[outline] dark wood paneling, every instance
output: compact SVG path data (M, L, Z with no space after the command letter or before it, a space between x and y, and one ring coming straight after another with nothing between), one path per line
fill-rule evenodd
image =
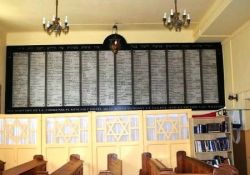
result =
M234 143L233 145L234 157L234 161L235 167L239 170L240 174L241 175L247 175L247 168L246 151L246 146L245 131L241 131L240 133L241 139L239 143L237 144ZM234 130L233 132L234 136L236 136L236 132Z

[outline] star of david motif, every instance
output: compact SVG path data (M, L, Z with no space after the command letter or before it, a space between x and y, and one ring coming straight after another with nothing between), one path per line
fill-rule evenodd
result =
M79 126L78 123L80 123L75 121L69 120L67 120L66 125L70 127L70 133L69 134L73 136L74 134L74 136L78 135L79 130Z
M58 137L62 137L64 141L64 142L69 143L72 137L77 136L78 136L79 126L77 123L78 122L74 122L70 120L66 120L66 121L62 123L63 122L56 122L56 136ZM71 129L66 133L65 129L67 128Z
M129 135L128 129L129 123L130 122L123 121L119 118L114 121L107 122L106 125L107 133L106 131L107 135L107 136L111 136L114 137L115 141L120 141L122 136ZM119 129L117 131L116 129L117 125Z
M64 135L64 134L63 130L64 126L63 124L59 123L56 122L56 126L55 124L56 128L56 135L59 137Z
M11 123L7 124L7 127L5 127L9 129L8 130L7 134L12 136L13 137L17 136L16 135L15 133L16 123L12 123L10 124Z
M24 137L22 138L27 138L28 134L28 127L26 126L20 126L19 129L20 132L19 137L21 138Z
M29 129L28 131L29 124L26 122L24 122L24 123L18 120L16 120L14 124L13 122L13 128L14 128L16 129L12 129L12 136L13 136L16 143L18 143L22 140L25 139L26 143L28 141Z
M178 133L179 131L178 122L179 124L178 120L173 120L172 123L172 132Z
M165 139L169 140L169 138L170 140L173 133L178 133L179 131L178 124L178 120L163 118L165 119L160 119L156 121L158 129L157 130L158 135L164 135ZM170 128L166 128L167 124L168 126L170 123ZM171 130L168 130L169 129Z

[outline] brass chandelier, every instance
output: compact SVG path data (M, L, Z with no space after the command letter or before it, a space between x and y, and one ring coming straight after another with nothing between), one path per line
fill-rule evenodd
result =
M65 35L66 34L69 32L69 28L68 19L66 15L64 22L64 25L62 26L60 19L58 16L58 0L56 0L56 16L53 15L51 23L50 21L48 21L46 22L45 16L43 19L43 25L44 31L46 31L50 36L54 31L56 36L60 35L62 31Z
M191 19L190 16L190 14L187 14L186 10L183 11L182 18L180 18L180 14L177 10L177 0L174 0L175 6L175 10L171 9L170 14L167 18L167 14L165 11L163 18L163 22L164 26L171 30L174 28L175 28L175 31L181 31L182 27L186 28L189 27Z

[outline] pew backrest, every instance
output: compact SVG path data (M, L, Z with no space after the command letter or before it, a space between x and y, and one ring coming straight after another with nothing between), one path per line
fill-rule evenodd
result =
M153 158L152 157L151 153L147 152L143 152L145 153L142 153L141 159L142 163L142 168L140 170L139 174L142 175L149 175L150 171L149 159Z
M112 175L122 175L122 160L118 159L118 158L117 154L113 153L111 153L107 155L107 162L108 166L107 164L108 171L110 171Z
M175 172L178 174L184 173L186 175L188 174L186 173L194 174L199 175L197 174L218 175L239 175L239 171L233 166L226 164L222 164L217 168L207 164L197 159L186 156L186 152L182 151L178 151L177 154L177 167L175 168Z
M52 173L50 174L53 175L83 175L83 162L84 161L80 160L80 156L76 154L72 154L71 156L70 154L70 161L65 164L58 169Z
M172 168L170 168L166 167L162 162L156 159L153 159L151 153L147 152L142 154L142 167L140 170L140 175L239 175L239 174L238 170L234 167L230 165L224 164L220 165L218 169L201 161L197 159L186 156L186 152L182 151L178 151L177 154L177 166L174 172Z
M5 162L1 160L0 161L0 175L2 175L3 172L5 168L4 169L5 165Z
M113 153L111 153L107 155L107 170L101 170L99 173L99 175L122 175L122 160L118 159L118 158L117 154Z
M142 168L140 170L140 175L158 175L173 174L173 169L171 168L166 167L162 162L157 159L153 159L151 153L147 152L146 152L142 154Z
M199 174L197 173L204 174L212 174L214 169L214 167L205 163L206 162L199 161L201 160L196 159L186 156L186 152L184 151L178 151L177 154L177 167L175 168L175 172L178 173L188 173Z
M2 172L2 175L36 175L36 172L41 171L46 171L46 163L48 163L44 160L42 155L35 155L31 161L21 164L15 167L9 169Z
M154 159L152 158L147 161L149 161L150 171L150 175L161 175L170 174L174 171L173 170L172 168L167 168L162 162L157 159Z

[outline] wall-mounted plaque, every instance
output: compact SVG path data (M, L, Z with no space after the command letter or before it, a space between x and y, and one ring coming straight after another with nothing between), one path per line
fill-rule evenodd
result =
M185 96L184 85L185 81L184 76L184 64L183 51L181 50L168 50L168 75L169 93L169 104L184 104L185 102Z
M152 104L166 104L168 103L167 98L168 97L167 90L167 75L168 77L166 70L167 66L166 61L166 51L164 50L151 50L150 54L151 76L151 88Z
M132 105L132 73L131 71L132 67L132 63L131 59L132 59L131 55L131 51L120 51L116 56L116 97L117 105Z
M30 55L30 86L29 90L30 96L29 94L30 101L29 107L44 107L45 105L45 52L31 52Z
M28 92L29 80L28 82L29 76L29 65L28 67L29 61L29 57L27 52L23 52L19 53L14 53L13 55L12 76L13 74L12 88L12 92L11 90L12 96L12 104L14 104L10 107L30 107L28 106L29 100ZM10 88L12 87L7 87Z
M97 51L82 51L81 54L81 73L82 71L81 79L81 86L82 90L81 93L82 99L81 97L82 105L85 106L96 106L97 104Z
M150 100L149 91L150 91L149 86L149 60L148 55L149 57L149 51L147 50L135 50L133 54L133 58L134 72L133 76L134 78L134 104L137 105L148 105L150 104Z
M80 62L80 55L78 51L68 51L64 52L64 74L63 72L64 78L64 106L80 106Z
M115 95L114 86L115 88L114 79L114 60L113 53L110 51L100 51L99 56L99 105L114 105L115 103L115 98L114 100Z
M65 112L98 111L121 110L149 110L181 108L190 108L200 110L218 109L224 107L224 91L223 68L221 44L217 43L196 43L194 44L130 44L123 46L119 52L115 55L106 47L102 45L66 45L44 46L7 46L7 53L6 82L6 113L42 113Z
M185 63L186 87L186 102L189 104L198 104L202 103L202 91L201 78L200 59L199 50L185 50Z
M215 57L216 59L216 51L211 49L210 50L206 49L205 49L200 52L202 52L201 56L202 60L202 69L203 83L204 99L204 103L212 103L217 102L219 101L218 90L218 79L216 69L217 71L217 63Z
M47 79L46 83L47 85L46 90L47 88L47 96L46 94L47 101L47 105L48 107L55 106L63 106L63 53L61 52L48 52L47 55Z

